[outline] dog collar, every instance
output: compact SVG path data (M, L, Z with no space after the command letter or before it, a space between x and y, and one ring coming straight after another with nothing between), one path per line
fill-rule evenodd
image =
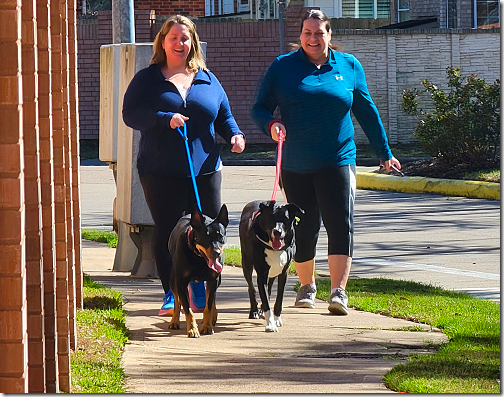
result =
M249 221L246 234L248 235L249 234L252 227L257 217L260 213L260 211L259 210L254 212L249 220Z
M258 240L264 244L266 248L271 250L275 250L270 244L270 243L265 241L262 239L256 234L257 235L255 235Z
M186 236L187 236L187 242L189 246L191 246L190 233L193 229L192 226L189 225L189 228L188 228Z

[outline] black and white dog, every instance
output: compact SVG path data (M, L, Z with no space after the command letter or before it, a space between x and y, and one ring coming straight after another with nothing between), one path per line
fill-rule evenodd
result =
M289 265L295 253L295 240L294 223L296 219L296 215L305 212L294 204L279 205L274 201L254 201L247 204L242 211L239 227L239 231L242 259L242 269L247 282L250 301L250 309L249 318L255 319L260 318L266 318L266 332L278 332L277 328L282 326L281 314L283 301L283 297ZM269 299L273 283L278 276L278 286L273 316L270 309ZM252 279L253 268L256 272L258 288L262 304L259 310L256 296L256 292Z

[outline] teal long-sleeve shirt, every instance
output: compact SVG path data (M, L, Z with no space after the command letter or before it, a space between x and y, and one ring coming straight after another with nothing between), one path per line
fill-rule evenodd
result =
M283 147L282 169L294 172L310 172L336 165L356 164L356 146L354 140L354 129L350 111L352 111L367 136L374 151L381 160L389 160L392 156L385 131L377 109L369 94L362 65L353 55L330 50L328 61L318 69L314 64L307 59L302 49L276 58L269 68L261 84L257 100L251 111L252 120L263 133L270 135L269 126L275 119L272 115L278 106L280 113L280 117L286 129L286 137Z

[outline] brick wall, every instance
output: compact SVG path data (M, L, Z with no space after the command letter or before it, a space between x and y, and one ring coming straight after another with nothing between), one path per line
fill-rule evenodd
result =
M405 143L413 141L413 131L416 125L416 119L405 115L400 108L402 90L406 88L419 87L422 79L428 79L443 87L446 67L461 66L462 72L467 74L475 73L491 82L500 77L500 29L479 30L465 29L382 30L362 29L338 29L338 24L333 23L333 40L341 44L346 52L353 53L363 65L371 94L379 110L383 122L392 143ZM232 112L249 143L270 142L269 138L260 133L250 119L249 111L255 100L256 92L262 77L273 60L279 54L278 21L274 20L249 21L201 20L195 19L200 40L207 42L207 66L220 80L229 98ZM79 68L81 139L98 139L99 99L99 44L110 44L112 38L98 39L99 35L110 34L110 16L101 16L93 36L79 36L79 67L85 60L86 68ZM289 7L286 14L285 29L285 51L289 51L287 43L299 42L299 20L304 8ZM366 143L367 139L356 122L356 142ZM162 24L152 24L152 39ZM82 74L91 75L89 79L80 78ZM79 26L85 35L87 27ZM145 37L145 42L153 40Z
M156 10L156 14L165 16L179 14L194 17L201 17L205 16L205 0L172 0L168 1L154 0L135 0L134 2L135 10Z
M241 130L246 133L247 141L256 143L271 142L271 139L258 131L249 116L250 109L254 102L257 84L269 65L279 53L278 32L278 21L272 20L261 21L246 23L221 22L217 23L197 23L197 29L201 40L207 43L207 65L210 70L215 73L227 93L230 103L232 112Z
M78 68L79 72L78 76L79 94L79 113L80 133L81 139L98 139L99 133L99 107L100 97L99 93L100 85L100 46L113 43L112 28L112 11L101 11L96 19L80 19L77 21L78 55ZM136 42L151 42L151 12L148 10L135 10L135 38Z
M391 31L333 31L333 39L344 46L344 51L354 54L363 65L369 89L392 143L410 142L414 140L412 133L418 123L415 117L406 115L400 108L402 91L407 88L421 88L421 80L426 79L446 90L446 68L452 66L461 67L461 72L467 76L474 72L491 83L500 77L500 30L438 29L426 29L418 31L399 30ZM366 142L366 137L356 122L356 142Z
M75 317L76 306L82 301L81 288L75 284L81 282L80 253L80 232L74 233L76 224L80 229L79 200L73 181L78 182L78 142L75 19L74 3L65 1L19 0L0 3L0 25L10 27L0 30L0 52L3 58L0 64L0 111L3 127L0 136L0 255L2 262L0 269L0 390L5 393L50 392L70 392L70 348L76 348Z

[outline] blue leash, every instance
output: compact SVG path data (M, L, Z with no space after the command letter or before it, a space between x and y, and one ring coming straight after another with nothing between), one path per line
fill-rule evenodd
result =
M184 139L187 156L191 175L192 180L195 193L196 201L200 212L202 212L202 210L197 186L196 181L192 160L189 148L188 141L186 123L184 123L184 132L182 132L177 126L177 129L182 138Z

